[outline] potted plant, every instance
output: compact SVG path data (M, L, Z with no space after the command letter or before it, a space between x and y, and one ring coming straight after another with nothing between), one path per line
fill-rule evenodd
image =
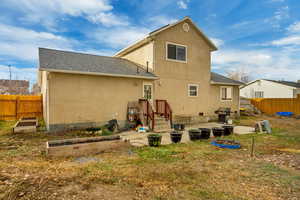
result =
M214 136L217 137L222 137L220 136L224 135L224 128L218 127L216 127L212 129L213 133Z
M200 140L201 138L201 130L197 129L192 129L188 131L189 133L190 140L195 141L196 140Z
M162 136L159 134L150 134L146 137L148 138L148 142L149 146L153 146L156 147L160 145L161 143Z
M201 129L201 139L209 139L210 137L211 129L207 128L199 128L200 131Z
M230 125L225 125L223 126L224 130L224 135L227 136L233 134L234 126Z
M179 143L180 142L182 137L182 133L181 133L177 131L172 131L170 134L171 141L174 143Z

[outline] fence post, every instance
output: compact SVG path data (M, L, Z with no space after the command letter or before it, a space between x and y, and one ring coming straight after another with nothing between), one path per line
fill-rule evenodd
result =
M18 109L19 105L18 107L19 100L19 96L16 96L15 105L15 119L18 120Z

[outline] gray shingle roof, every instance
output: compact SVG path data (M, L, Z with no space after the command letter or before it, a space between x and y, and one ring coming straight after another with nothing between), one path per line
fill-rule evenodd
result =
M212 72L211 73L211 81L213 81L215 83L225 84L238 85L242 85L245 84L239 81L233 80L231 79L216 73Z
M117 76L132 77L130 76L145 78L157 78L154 74L147 71L137 64L128 60L120 58L115 57L101 56L79 53L66 51L55 50L51 49L39 48L39 69L47 71L64 71L89 73L102 74L113 75Z
M300 83L288 81L281 81L271 80L265 79L265 80L281 84L288 86L295 87L296 88L300 88Z

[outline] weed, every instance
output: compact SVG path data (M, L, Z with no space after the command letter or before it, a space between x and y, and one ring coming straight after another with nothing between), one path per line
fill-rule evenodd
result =
M166 162L170 162L175 161L179 159L179 157L175 156L182 152L174 150L172 149L173 148L161 146L163 147L146 147L139 149L136 150L136 152L143 161L155 161Z

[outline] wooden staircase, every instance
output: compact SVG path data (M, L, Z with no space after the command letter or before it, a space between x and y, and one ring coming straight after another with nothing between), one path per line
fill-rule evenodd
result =
M155 103L156 110L154 110L150 102L146 99L140 99L139 101L141 114L140 114L142 122L149 127L152 131L157 132L166 132L171 130L172 120L172 111L170 106L166 100L156 100Z
M167 132L171 131L171 125L170 120L168 120L164 117L161 116L157 114L156 113L154 118L155 122L155 125L153 129L153 131L158 133L163 132Z

